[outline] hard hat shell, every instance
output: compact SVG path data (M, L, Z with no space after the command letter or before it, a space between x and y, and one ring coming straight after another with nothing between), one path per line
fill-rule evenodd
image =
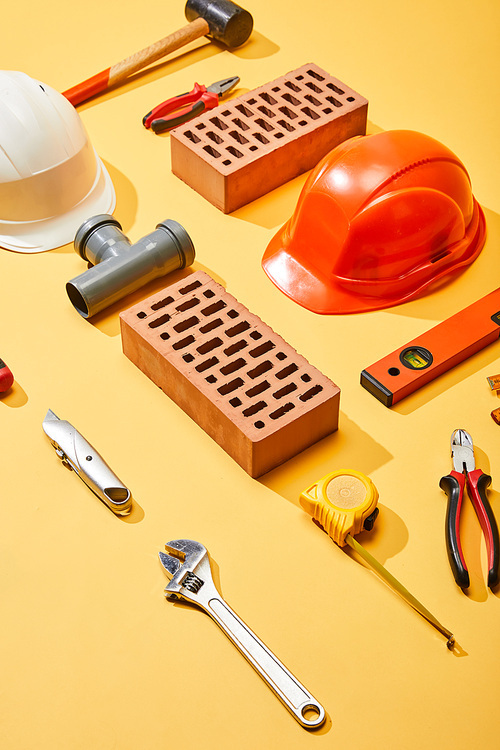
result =
M21 252L38 252L52 249L72 241L79 225L91 215L98 213L111 213L115 206L115 192L109 175L90 143L81 119L75 109L64 96L45 84L17 71L0 71L0 247Z
M294 215L274 237L267 248L262 261L263 268L274 284L293 300L311 311L323 314L340 314L382 309L410 300L475 260L484 245L486 232L484 214L472 194L469 176L463 164L449 149L429 136L412 131L395 130L372 135L351 138L327 154L309 176L302 190Z

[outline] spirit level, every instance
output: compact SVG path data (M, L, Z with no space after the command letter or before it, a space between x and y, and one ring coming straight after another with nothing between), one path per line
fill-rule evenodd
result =
M500 337L500 287L429 330L362 371L360 384L385 405L391 406L482 349Z

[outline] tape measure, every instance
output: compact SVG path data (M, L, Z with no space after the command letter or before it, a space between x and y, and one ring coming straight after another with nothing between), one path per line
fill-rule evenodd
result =
M330 473L300 494L300 502L305 511L309 513L325 530L332 539L340 546L345 546L347 534L355 535L364 530L371 530L379 512L377 505L379 496L376 487L368 477L360 472L354 471L339 471Z

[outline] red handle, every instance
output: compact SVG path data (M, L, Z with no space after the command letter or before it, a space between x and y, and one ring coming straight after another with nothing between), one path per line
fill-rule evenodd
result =
M494 587L499 583L500 575L499 534L495 518L488 500L486 496L486 490L491 483L491 477L480 470L481 469L477 469L467 474L469 495L476 511L486 542L488 561L488 587Z

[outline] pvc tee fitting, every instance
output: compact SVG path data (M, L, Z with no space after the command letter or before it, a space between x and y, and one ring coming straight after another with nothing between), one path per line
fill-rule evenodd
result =
M70 300L77 311L85 318L89 318L154 279L192 264L195 257L194 246L189 236L182 226L173 220L167 220L157 225L156 230L141 239L133 245L122 231L122 227L112 215L102 214L89 219L80 226L74 239L75 251L92 265L88 270L68 282L66 288Z

